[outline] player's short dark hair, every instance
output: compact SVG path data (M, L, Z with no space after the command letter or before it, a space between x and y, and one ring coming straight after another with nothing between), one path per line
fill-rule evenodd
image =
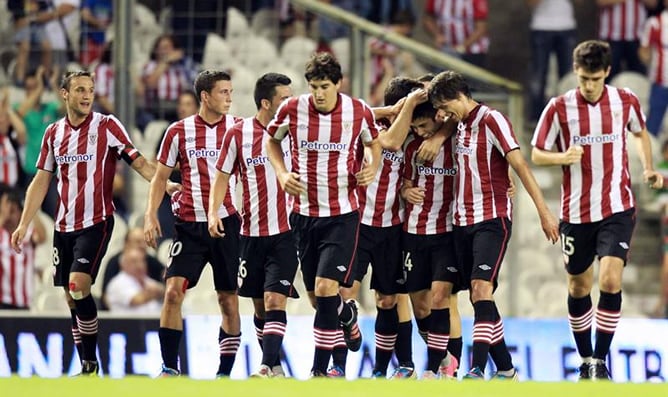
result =
M434 107L431 102L427 101L416 106L413 111L411 120L413 121L424 118L433 119L435 118L437 111Z
M342 72L340 64L331 53L325 52L319 52L312 55L305 66L305 72L304 76L307 81L318 80L329 80L336 84L342 79Z
M69 91L72 80L79 77L88 77L93 79L92 73L88 71L78 70L80 71L72 71L66 72L63 76L61 80L60 88Z
M431 82L428 91L429 101L433 104L438 102L457 99L460 93L469 98L471 97L470 89L463 75L454 71L448 70L437 74Z
M203 91L210 93L218 81L222 80L225 81L231 81L231 75L224 71L214 70L204 70L198 74L195 80L194 84L194 88L198 103L200 98Z
M259 78L256 82L254 90L254 98L257 109L260 109L262 99L271 100L276 94L276 86L286 86L291 84L291 79L285 75L277 73L266 73Z
M612 58L611 50L610 46L607 42L598 40L588 40L577 45L573 52L573 59L575 66L583 69L588 72L594 72L602 70L606 70L611 66Z
M395 104L414 90L423 88L423 84L415 79L404 77L395 77L390 80L384 92L384 102L385 106L390 106Z
M7 197L8 202L16 204L21 211L23 208L23 198L20 192L17 188L12 187L5 184L0 184L0 197L5 196Z
M435 78L436 74L432 73L427 73L420 76L415 80L417 80L424 83L429 82L430 82Z

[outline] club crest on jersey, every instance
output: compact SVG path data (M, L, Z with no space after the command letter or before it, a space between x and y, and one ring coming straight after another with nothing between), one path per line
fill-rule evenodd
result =
M342 125L344 131L346 132L350 132L352 129L352 122L343 122Z
M191 143L195 142L195 137L186 137L184 142Z
M91 134L89 135L88 136L88 140L89 144L94 145L98 142L97 141L98 135L96 134Z

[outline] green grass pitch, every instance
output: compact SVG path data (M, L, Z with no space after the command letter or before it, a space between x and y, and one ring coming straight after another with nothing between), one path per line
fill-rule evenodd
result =
M23 378L15 377L0 379L0 393L4 396L68 397L79 396L104 397L157 397L180 396L204 397L208 396L241 397L259 396L276 397L376 397L446 397L493 397L574 397L578 396L597 397L622 396L637 397L668 397L668 384L599 383L542 382L476 381L457 382L449 381L419 381L405 380L401 381L317 379L306 381L287 379L213 380L193 380L186 378L152 379L144 377L128 377L121 379L93 378L61 378L55 379Z

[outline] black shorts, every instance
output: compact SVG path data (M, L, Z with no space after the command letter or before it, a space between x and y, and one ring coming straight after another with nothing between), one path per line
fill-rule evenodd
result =
M372 269L371 288L384 295L392 295L406 292L402 255L402 225L386 227L376 227L360 224L359 239L356 254L355 269L355 280L362 281L370 264Z
M351 287L354 280L353 264L357 243L359 228L359 213L355 211L350 213L338 216L317 218L304 216L296 213L290 214L290 223L295 236L304 283L307 291L314 291L316 277L325 278L338 281L343 287Z
M452 233L443 233L432 235L417 235L403 232L403 262L407 293L415 292L431 288L432 281L441 281L453 283L452 293L458 292L461 288L460 272L457 265Z
M54 286L69 286L69 276L71 272L79 272L89 274L94 285L99 269L99 265L107 250L108 244L110 240L114 224L114 216L110 216L103 221L83 229L71 232L62 232L54 231L53 244L53 265L55 266L54 281Z
M174 226L175 235L170 248L169 258L165 278L177 276L187 278L187 288L193 288L197 283L205 265L209 262L212 267L215 290L220 291L237 291L237 274L239 262L238 257L240 221L237 213L222 219L225 234L224 238L214 238L209 235L207 222L185 222L177 220Z
M299 298L293 284L298 265L297 253L293 233L289 231L277 235L261 237L240 236L240 253L238 275L239 296L262 299L265 292L273 292L294 298Z
M606 256L621 258L626 265L628 253L635 224L635 209L632 208L596 222L576 224L561 221L559 227L561 238L563 256L567 272L572 275L580 274L586 271L593 262L595 257L600 258Z
M496 218L472 225L464 226L454 226L453 232L456 249L457 259L465 289L470 287L471 280L478 279L492 282L495 289L498 284L498 276L512 232L512 222L507 218Z

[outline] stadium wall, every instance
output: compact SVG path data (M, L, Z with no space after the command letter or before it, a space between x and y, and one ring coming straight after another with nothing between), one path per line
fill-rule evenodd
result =
M0 319L0 378L15 374L22 376L58 377L79 372L78 358L73 350L70 331L70 320L66 318L19 317ZM524 319L505 319L505 336L522 380L550 381L575 380L579 361L566 320ZM103 319L100 324L99 355L104 377L121 378L128 375L156 376L159 371L161 362L157 319ZM668 344L664 341L668 331L668 320L621 319L609 357L609 366L614 379L621 382L664 382L668 374L668 368L664 363L668 356ZM185 318L184 335L180 353L182 371L195 379L213 379L219 362L217 338L220 316L191 316ZM299 379L308 378L313 355L312 318L308 316L289 317L284 347L283 365L287 374ZM242 380L258 368L262 356L256 340L251 316L244 316L242 320L242 342L231 377ZM347 378L370 377L374 358L374 317L360 318L360 325L365 338L362 348L348 357ZM425 345L415 331L413 339L414 358L417 368L424 368L426 361ZM472 319L463 319L464 339L471 333ZM463 357L469 357L470 346L465 343ZM470 362L465 358L460 368L467 369ZM488 367L488 375L494 372ZM466 371L460 370L460 377Z

